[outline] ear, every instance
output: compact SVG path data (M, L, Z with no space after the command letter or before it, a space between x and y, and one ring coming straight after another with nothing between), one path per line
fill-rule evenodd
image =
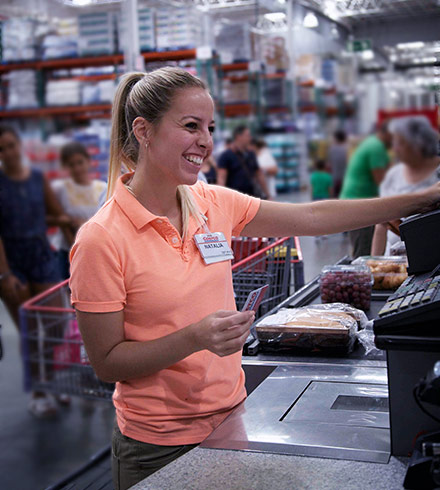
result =
M143 146L149 142L149 135L151 128L151 124L145 118L138 116L140 117L136 117L132 124L132 129L135 136L140 146Z

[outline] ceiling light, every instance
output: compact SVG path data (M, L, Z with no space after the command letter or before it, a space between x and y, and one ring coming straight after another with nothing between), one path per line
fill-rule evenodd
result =
M426 43L422 42L409 42L407 43L401 43L397 44L397 48L400 49L419 49L424 47Z
M84 6L89 4L92 3L92 0L71 0L71 3L76 6Z
M286 0L278 0L278 3L282 4L282 5L286 3Z
M286 14L282 12L273 12L275 13L270 13L264 14L264 17L270 21L273 22L278 22L282 21L286 18Z
M398 56L395 54L391 54L389 57L390 61L394 63L398 60Z
M424 63L433 63L437 61L437 58L435 57L425 57L424 59L423 57L421 61Z
M308 12L305 16L303 22L303 26L307 28L316 28L319 24L318 19L316 16L313 12Z

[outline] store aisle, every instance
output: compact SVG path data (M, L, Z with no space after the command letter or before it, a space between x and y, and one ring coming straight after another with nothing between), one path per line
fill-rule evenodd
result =
M114 415L111 403L104 401L93 402L74 398L70 407L60 407L58 416L52 420L37 420L27 412L28 394L23 393L22 382L22 368L18 347L18 335L4 307L0 301L0 320L4 353L4 357L0 364L0 385L2 389L2 395L0 399L0 454L0 489L17 490L42 489L60 480L83 464L90 457L109 443ZM348 252L348 239L341 234L318 240L308 237L301 238L301 245L305 263L305 280L308 281L317 275L323 265L334 263ZM278 200L301 202L308 200L308 192L280 195Z

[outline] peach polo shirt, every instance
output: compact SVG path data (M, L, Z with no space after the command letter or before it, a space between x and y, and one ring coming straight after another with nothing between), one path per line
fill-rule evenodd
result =
M76 309L86 312L114 312L124 309L124 335L127 340L148 341L163 337L200 320L219 309L236 310L230 260L206 266L193 240L194 234L204 232L191 216L188 235L185 242L167 218L154 215L142 206L123 184L131 175L125 175L118 181L114 196L80 230L71 252L71 300ZM124 435L143 442L161 445L180 445L198 443L205 439L246 396L240 352L222 358L204 349L195 353L175 364L152 375L117 383L113 398L119 428ZM260 205L259 200L226 188L197 182L191 189L200 210L208 219L207 224L211 232L222 231L230 244L231 236L238 236L245 226L255 217Z

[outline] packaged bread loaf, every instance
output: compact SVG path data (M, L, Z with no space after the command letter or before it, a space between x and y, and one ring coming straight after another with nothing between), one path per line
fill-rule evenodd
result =
M345 353L350 352L353 348L358 327L367 319L363 312L342 304L326 304L300 308L285 308L280 310L275 314L264 318L256 326L256 331L262 350L306 350L310 352L331 351Z

